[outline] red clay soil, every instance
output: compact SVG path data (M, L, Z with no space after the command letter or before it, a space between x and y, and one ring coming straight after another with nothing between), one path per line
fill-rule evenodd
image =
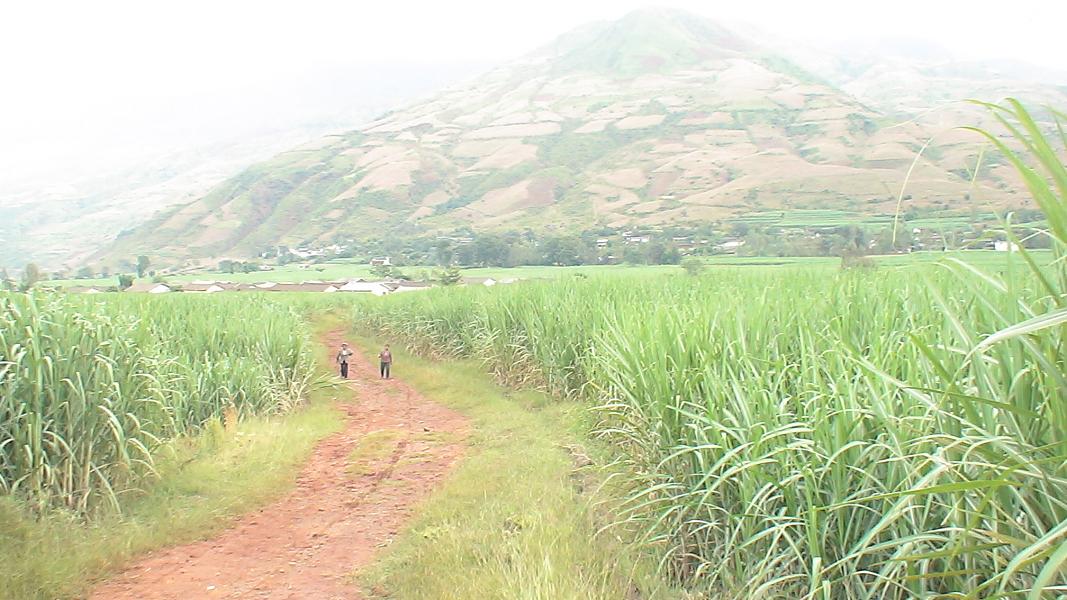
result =
M274 503L242 517L217 538L160 550L134 563L129 569L96 588L90 597L96 599L197 599L201 598L356 599L364 597L350 575L373 560L377 551L388 545L412 515L414 507L443 480L462 455L469 424L464 416L424 398L400 380L380 381L376 365L357 352L349 374L357 401L339 404L346 415L345 430L326 439L316 447L292 491ZM366 434L386 429L391 433L377 438L387 441L356 472L350 469L349 456ZM322 341L337 349L344 333L335 330Z

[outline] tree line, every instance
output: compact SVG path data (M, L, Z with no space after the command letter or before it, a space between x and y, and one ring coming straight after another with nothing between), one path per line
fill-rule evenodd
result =
M61 280L70 278L71 273L65 270L57 271L47 274L34 261L25 265L19 277L13 277L6 268L0 269L0 289L7 291L28 291L42 282L50 280ZM138 255L134 261L128 263L138 278L149 277L155 277L157 272L150 270L152 260L146 255ZM110 267L104 265L98 272L86 264L74 271L73 276L78 279L109 278L112 274ZM134 274L126 272L119 272L117 276L115 287L121 290L130 287L134 281Z

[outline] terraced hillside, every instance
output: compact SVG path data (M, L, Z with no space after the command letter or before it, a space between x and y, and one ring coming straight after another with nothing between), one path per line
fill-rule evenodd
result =
M936 133L936 141L914 168L908 188L909 206L964 212L1026 205L1025 193L1007 167L991 165L972 186L970 173L979 151L978 138L945 122L911 122L882 112L798 66L787 57L700 18L676 11L644 10L617 21L578 29L528 56L426 100L385 115L360 129L286 152L231 179L201 199L170 211L121 237L106 254L119 257L147 251L165 260L252 255L275 244L327 243L338 239L424 234L470 225L477 229L549 227L567 230L700 222L766 210L831 209L878 215L893 212L905 175L923 144Z

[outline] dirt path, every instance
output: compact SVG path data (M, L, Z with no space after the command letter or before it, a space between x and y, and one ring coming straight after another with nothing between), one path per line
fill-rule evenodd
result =
M130 599L264 598L321 600L363 598L348 576L372 560L376 551L388 544L411 515L416 504L430 493L461 456L469 425L462 415L423 398L403 382L393 379L383 382L369 360L357 352L350 376L359 400L339 405L346 414L346 429L318 444L292 491L276 502L238 519L231 528L213 539L161 550L133 564L129 569L95 589L91 597L99 600ZM339 347L344 332L334 331L321 340L332 348Z

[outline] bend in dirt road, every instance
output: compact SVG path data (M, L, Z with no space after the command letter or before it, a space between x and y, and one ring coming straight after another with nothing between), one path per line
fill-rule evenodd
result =
M320 443L301 472L294 489L275 502L238 519L231 528L215 538L158 551L138 561L122 573L96 588L90 597L99 600L225 598L317 599L356 599L364 597L348 576L355 570L370 563L378 549L387 545L411 516L415 506L441 482L462 455L469 425L465 416L426 399L400 380L379 380L377 368L358 352L351 367L349 384L356 389L356 402L339 404L346 417L345 429ZM319 341L338 348L345 334L335 330ZM353 451L359 464L351 465Z

